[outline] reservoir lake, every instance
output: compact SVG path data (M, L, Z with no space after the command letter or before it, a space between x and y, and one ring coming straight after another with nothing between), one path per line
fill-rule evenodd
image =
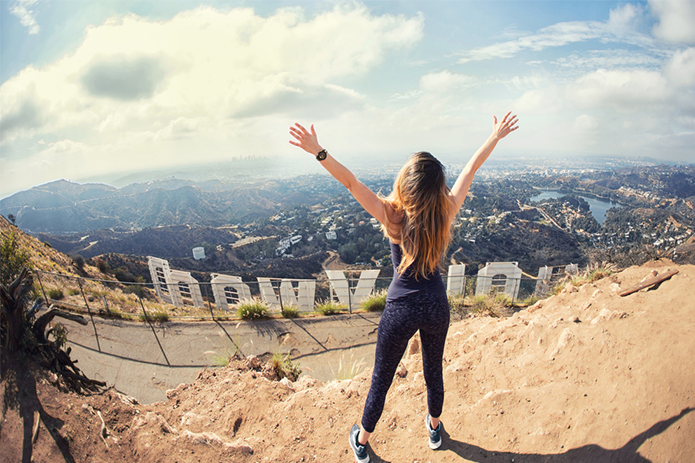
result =
M607 210L613 207L623 207L618 203L600 199L583 196L574 194L577 196L585 200L590 206L590 210L595 219L602 225L605 219ZM546 190L530 198L531 200L536 202L547 199L559 198L567 195L570 193L562 193L556 190Z

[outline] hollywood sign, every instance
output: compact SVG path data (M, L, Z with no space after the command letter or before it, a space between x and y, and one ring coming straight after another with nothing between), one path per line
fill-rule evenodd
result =
M171 269L167 260L148 256L148 266L157 296L161 302L180 307L191 305L198 308L205 306L199 283L189 272ZM279 311L283 305L293 305L304 311L314 311L316 280L309 279L273 279L265 277L256 277L261 298L274 310ZM493 262L480 269L477 276L476 295L488 294L492 292L504 293L514 300L518 297L522 274L517 262ZM331 292L331 300L337 299L339 303L350 308L356 308L373 293L380 270L358 270L359 276L356 286L351 286L343 271L335 270L325 270L327 275ZM230 306L252 297L250 287L238 276L213 273L210 284L216 307L222 310L230 310ZM555 267L540 267L534 293L545 294L549 291L551 279L557 275L576 274L578 270L577 264ZM447 281L447 291L449 295L463 294L466 286L465 263L448 266ZM280 285L273 285L274 281Z

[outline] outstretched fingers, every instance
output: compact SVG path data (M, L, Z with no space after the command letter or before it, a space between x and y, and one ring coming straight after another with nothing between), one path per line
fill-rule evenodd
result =
M318 143L317 135L313 125L310 126L310 132L305 127L298 123L293 124L295 125L289 127L290 135L297 141L289 140L289 143L295 146L299 147L308 152L315 154L321 149Z
M518 129L518 120L517 115L512 115L511 110L505 114L501 121L498 122L497 118L493 114L494 127L494 131L497 135L497 137L501 138L505 137L509 133Z
M300 141L304 140L309 133L307 131L303 126L298 123L295 123L295 126L291 126L290 129L290 134L296 139ZM294 142L290 141L290 143L295 144Z

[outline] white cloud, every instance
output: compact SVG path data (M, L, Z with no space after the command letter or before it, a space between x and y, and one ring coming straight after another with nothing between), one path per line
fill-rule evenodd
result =
M639 7L628 3L610 11L609 19L605 22L595 21L575 21L558 23L539 30L536 34L529 34L517 39L471 50L463 53L463 57L458 60L459 65L474 61L478 61L499 58L510 58L524 50L541 51L547 48L564 46L569 44L594 40L600 40L604 42L622 41L626 43L645 46L650 44L652 40L636 32L636 26L643 17L643 10Z
M633 50L611 49L606 50L590 50L586 52L578 53L574 53L557 59L551 63L563 68L584 71L596 70L600 68L608 69L641 67L642 68L660 68L663 63L663 58L654 54L642 53Z
M190 118L180 117L174 120L173 120L164 128L157 131L153 138L156 139L178 139L187 138L196 135L202 126L203 127L209 120L201 117L195 118Z
M279 10L267 18L256 15L252 9L236 9L226 12L204 7L180 13L166 22L149 21L134 15L113 18L100 26L88 28L84 41L74 53L43 69L27 68L0 86L0 124L5 142L43 132L49 133L69 127L98 132L129 130L157 131L180 118L206 117L216 121L228 118L245 118L290 111L298 107L335 111L360 103L362 97L355 91L335 84L332 80L365 74L382 62L386 54L393 50L411 46L423 37L423 17L374 16L362 4L348 7L337 6L312 18L305 18L301 8Z
M670 42L691 44L695 42L695 3L691 0L649 0L650 7L659 19L659 23L655 25L653 31L654 35Z
M540 88L534 89L524 92L520 98L513 105L516 111L521 114L547 114L561 112L566 108L566 100L564 94L564 88L556 85L550 85Z
M640 110L653 105L663 105L669 103L672 91L663 75L659 72L640 70L627 71L617 70L599 70L583 76L566 87L568 99L574 102L577 107L594 109L601 108L608 108L620 112L630 112Z
M468 51L458 62L463 65L468 62L501 58L509 58L524 50L540 51L549 47L560 47L571 43L580 42L601 37L607 32L606 23L593 21L589 22L563 22L542 29L536 34L530 35L513 40L475 49Z
M3 183L2 188L3 192L19 190L27 187L26 177L31 176L33 184L45 183L62 177L73 178L89 174L96 153L83 143L68 139L64 139L49 143L39 143L40 150L32 156L22 156L18 161L11 161L0 158Z
M478 83L478 79L476 76L451 72L447 70L438 72L434 72L423 75L420 79L420 88L425 91L437 93L442 92L448 92L454 90L461 90L473 86Z
M34 35L40 33L40 27L35 18L35 12L30 8L37 4L38 0L17 0L9 9L10 13L19 18L21 24L27 28L30 35Z
M665 66L664 69L664 74L673 85L680 88L695 87L695 48L690 48L677 51Z
M553 132L566 134L565 146L568 151L580 152L585 151L688 161L692 156L692 146L687 144L693 140L695 124L695 96L692 91L695 82L695 49L678 50L660 69L654 70L639 67L599 69L586 72L566 84L548 84L526 91L513 105L514 109L524 116L524 127L533 126L540 132L552 126ZM553 139L557 146L561 146L559 139ZM543 135L545 142L552 139Z
M410 100L418 97L423 94L423 90L410 90L400 93L395 93L391 95L390 100L393 101L406 100Z
M289 113L298 118L326 119L361 109L368 103L364 95L345 84L362 78L381 64L389 53L410 47L423 38L424 16L374 15L364 5L337 6L307 18L301 8L283 8L264 18L248 7L221 11L207 6L182 12L167 21L153 21L134 15L111 18L102 25L88 27L83 41L74 51L41 68L27 67L0 85L0 137L3 192L10 188L6 178L21 171L24 183L46 181L45 176L79 178L79 176L191 162L192 156L201 162L217 160L232 153L266 155L278 152L281 136L283 149L288 144L284 137ZM78 144L67 150L70 144L56 141L68 138Z
M591 131L595 130L599 127L600 121L595 117L591 116L587 114L582 114L575 119L574 124L574 128L579 131Z
M640 111L669 110L676 104L676 91L661 72L640 69L634 70L612 70L600 69L585 74L565 85L551 85L525 92L517 101L515 106L518 110L539 114L560 112L578 109L611 110L620 113L631 113Z
M642 18L643 12L641 7L628 3L610 11L609 18L607 25L609 30L616 31L622 31L631 32L638 21Z

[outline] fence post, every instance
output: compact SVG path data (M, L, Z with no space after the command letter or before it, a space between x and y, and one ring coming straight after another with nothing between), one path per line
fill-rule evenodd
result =
M153 333L161 351L163 355L168 366L172 366L171 365L158 337L151 322L150 322L141 297L138 295L138 299L141 305L145 318L146 321L150 327Z
M93 327L95 336L97 343L98 351L101 352L100 343L98 334L89 305L82 286L81 282L81 278L77 278L78 285L80 288L81 293L85 302Z
M282 293L282 281L280 281L280 285L278 288L279 304L280 302L281 313L283 312L283 308ZM272 281L271 283L271 288L272 286Z
M352 314L352 305L351 296L352 292L351 287L350 278L347 278L348 299L349 303L349 313Z
M208 306L210 312L213 319L214 321L214 314L211 305L210 301L210 297L208 293L207 285L205 284L203 284L203 288L205 288L205 297L207 298ZM210 286L212 286L212 283L210 283Z
M39 276L41 272L39 271L34 271L38 278L39 284L41 288L42 294L43 292L44 299L46 302L47 305L48 303L48 299L43 286L42 283L40 276Z
M102 302L107 313L108 314L110 315L111 314L110 310L108 306L107 300L105 296L102 296Z

